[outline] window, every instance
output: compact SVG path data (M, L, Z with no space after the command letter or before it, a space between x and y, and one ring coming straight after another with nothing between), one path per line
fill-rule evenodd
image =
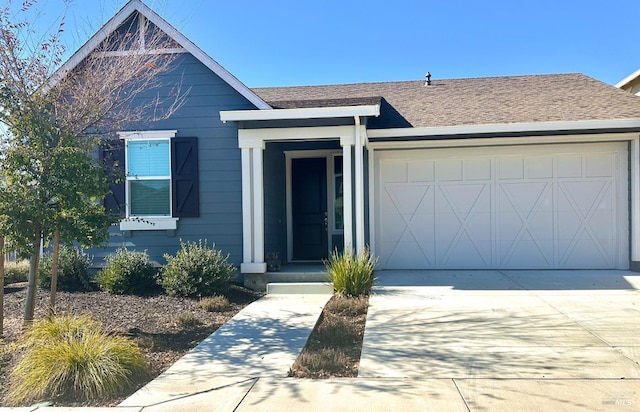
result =
M115 181L110 183L110 195L104 199L105 208L112 214L118 214L125 219L120 222L120 230L172 230L177 228L178 218L199 216L198 139L194 137L175 137L175 131L118 132L119 140L106 142L101 155L110 169L116 169L125 164L125 182Z
M171 216L171 190L170 139L150 139L148 140L128 140L126 146L126 174L128 197L128 216L138 217L151 216Z

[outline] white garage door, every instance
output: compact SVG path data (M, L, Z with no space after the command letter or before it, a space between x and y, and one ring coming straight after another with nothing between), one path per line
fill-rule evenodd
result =
M432 149L375 152L375 251L382 269L461 269L466 268L493 269L610 268L626 269L628 265L627 158L627 143L520 146L484 148Z

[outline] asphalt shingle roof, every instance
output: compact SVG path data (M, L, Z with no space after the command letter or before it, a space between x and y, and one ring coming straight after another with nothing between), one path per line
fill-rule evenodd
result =
M426 86L424 81L411 81L312 86L261 88L251 89L274 108L322 107L346 105L372 104L381 98L381 117L369 121L369 128L418 127L560 121L640 119L640 98L582 74L553 74L520 76L433 80L431 86Z

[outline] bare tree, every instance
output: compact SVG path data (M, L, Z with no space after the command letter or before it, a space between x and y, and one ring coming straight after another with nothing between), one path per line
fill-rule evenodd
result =
M118 27L104 27L63 65L62 58L66 49L63 42L64 17L54 31L43 37L36 35L33 22L24 17L34 6L35 1L25 1L19 10L13 11L11 2L0 9L0 123L4 124L0 160L0 216L6 217L3 231L14 243L32 252L25 316L26 322L33 319L40 240L58 231L63 242L78 241L88 246L106 240L108 227L114 222L98 201L108 193L108 184L101 165L94 154L101 137L117 130L167 118L181 105L187 94L180 89L180 84L169 84L167 74L176 70L175 60L180 51L176 43L141 14L135 12Z

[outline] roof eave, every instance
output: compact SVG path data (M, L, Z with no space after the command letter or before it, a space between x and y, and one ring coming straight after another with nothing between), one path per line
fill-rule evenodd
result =
M84 59L103 41L114 31L133 13L137 11L143 15L202 63L206 66L259 109L270 109L272 107L223 67L172 26L165 20L140 0L131 0L106 23L81 47L52 75L49 87L53 86L67 73L72 70Z
M374 105L343 106L333 107L306 108L284 109L274 109L266 111L250 110L220 111L220 117L223 122L234 121L296 120L305 119L339 118L354 117L367 117L372 116L376 117L380 115L380 104Z
M488 135L496 135L534 133L538 134L547 132L551 134L556 132L601 131L613 131L618 130L623 131L640 130L640 118L633 119L590 120L574 121L561 121L495 124L467 125L408 128L378 129L368 129L367 134L370 139L403 138L433 136Z
M638 69L615 84L615 87L620 88L622 88L630 83L639 77L640 77L640 69Z

